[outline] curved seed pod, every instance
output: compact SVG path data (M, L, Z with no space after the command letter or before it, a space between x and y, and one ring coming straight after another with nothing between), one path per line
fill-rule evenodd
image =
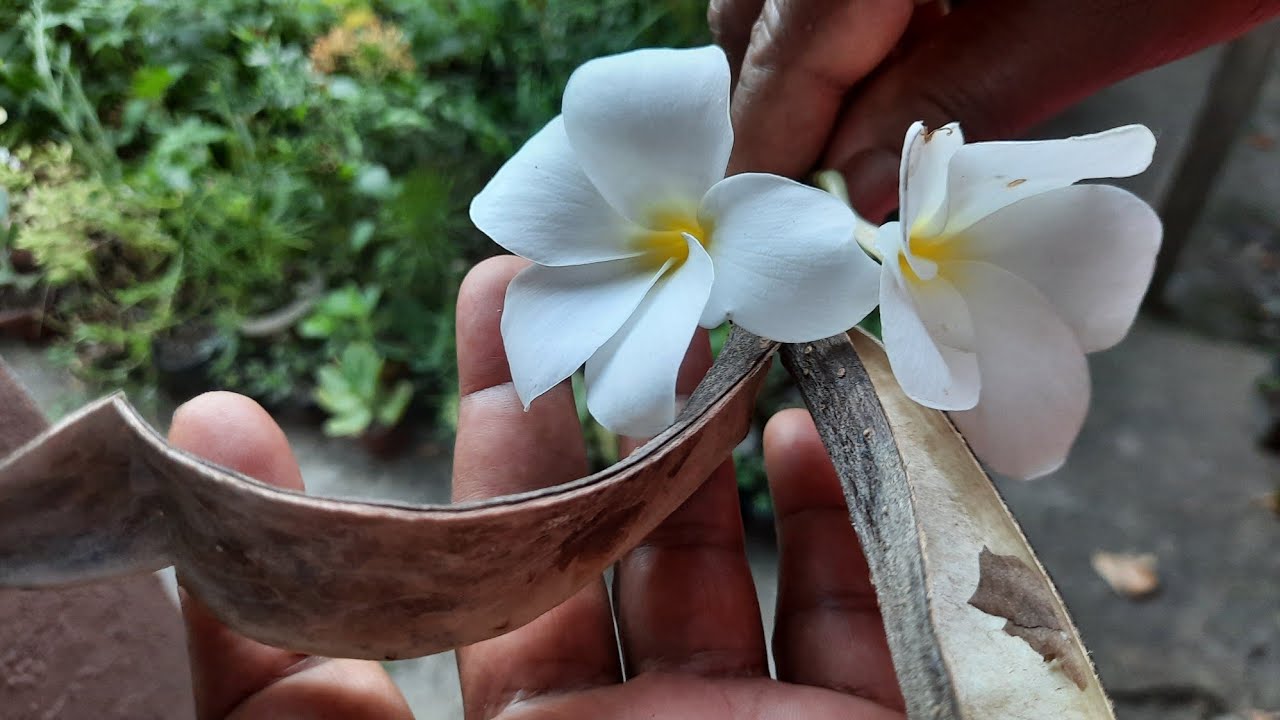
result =
M841 478L853 522L870 565L899 679L912 720L989 720L993 718L1051 718L1063 720L1114 720L1112 709L1060 597L992 483L944 413L918 405L904 395L893 376L883 349L870 336L856 332L815 343L783 346L782 359L796 377Z
M322 499L270 487L169 447L118 394L90 405L0 461L0 586L35 587L79 582L176 565L185 586L236 631L268 644L325 656L388 659L429 654L499 635L536 618L594 578L684 501L747 433L754 398L777 345L737 330L676 424L623 462L589 477L538 491L457 505L411 506ZM0 416L27 403L0 377Z

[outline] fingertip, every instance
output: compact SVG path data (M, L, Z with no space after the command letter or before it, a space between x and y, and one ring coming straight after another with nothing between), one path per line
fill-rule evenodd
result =
M246 700L227 716L227 720L274 720L278 718L306 718L313 720L411 720L413 715L403 696L386 671L375 662L341 659L306 658L295 671L286 669L281 677Z
M898 179L901 161L898 153L882 147L871 147L854 153L848 160L840 165L839 169L845 178L850 201L859 214L871 221L880 222L897 206Z
M762 12L751 35L731 105L736 143L729 170L730 174L757 170L796 178L813 170L846 106L850 92L885 60L907 27L914 6L911 0L823 0L799 3L771 3Z
M476 265L465 277L458 291L456 317L457 360L460 391L463 395L510 381L510 372L501 336L501 320L507 288L514 277L530 263L526 260L510 254L487 259Z
M843 507L844 499L840 484L823 442L809 413L802 409L788 409L780 412L767 423L764 434L764 453L765 465L776 513L780 519L800 510L816 507Z
M185 403L175 410L168 435L169 441L173 446L258 480L282 488L301 491L304 487L301 474L285 435L266 410L250 398L231 392L218 391L203 394Z
M771 471L787 471L794 460L807 455L811 450L810 446L816 443L821 445L813 419L807 410L800 408L790 408L779 411L766 422L763 439L766 467Z
M485 259L477 264L467 273L459 287L457 305L459 320L470 320L473 313L484 310L501 311L507 286L514 276L530 264L528 260L512 255L500 255Z

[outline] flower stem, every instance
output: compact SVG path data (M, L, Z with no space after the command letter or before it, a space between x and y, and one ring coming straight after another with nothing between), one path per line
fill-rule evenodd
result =
M878 262L883 263L883 258L876 246L876 239L878 232L878 227L862 217L854 209L855 223L854 238L858 244L867 254ZM848 206L853 209L848 193L847 186L842 174L834 170L824 170L817 173L814 180L817 187L835 196Z
M847 186L842 174L836 170L826 169L818 172L815 176L814 180L817 187L835 196L848 206L852 207L848 192Z

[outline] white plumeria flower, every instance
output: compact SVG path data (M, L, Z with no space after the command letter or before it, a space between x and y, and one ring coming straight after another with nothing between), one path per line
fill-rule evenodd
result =
M647 49L593 60L576 69L565 90L561 114L530 139L499 171L471 205L471 220L504 248L536 263L520 273L509 286L501 326L515 388L525 406L586 364L587 404L594 417L609 430L636 437L655 435L674 421L676 410L675 385L678 369L697 326L711 328L730 320L752 332L781 342L809 341L846 331L875 307L877 267L852 240L857 217L833 196L780 177L760 174L725 175L733 140L729 117L730 70L723 50L706 47L691 50Z
M895 374L906 393L920 404L948 411L978 457L998 472L1027 479L1058 469L1082 427L1091 392L1085 355L1118 343L1131 327L1152 273L1162 233L1160 219L1144 201L1121 188L1099 185L1073 185L1082 179L1132 176L1148 168L1156 142L1147 127L1131 126L1065 140L965 144L958 124L929 132L918 122L907 132L900 175L900 218L882 227L876 241L883 256L880 295L884 344Z

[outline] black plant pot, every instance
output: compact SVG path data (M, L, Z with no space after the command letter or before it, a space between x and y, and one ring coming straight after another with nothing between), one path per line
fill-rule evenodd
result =
M213 389L215 384L212 379L212 367L229 345L229 338L215 327L204 323L190 323L175 328L155 338L152 343L153 363L157 371L159 386L174 398L188 398Z
M373 457L383 460L389 460L401 456L408 448L412 439L412 432L408 429L407 424L402 422L394 427L372 426L359 436L359 441L364 450Z

